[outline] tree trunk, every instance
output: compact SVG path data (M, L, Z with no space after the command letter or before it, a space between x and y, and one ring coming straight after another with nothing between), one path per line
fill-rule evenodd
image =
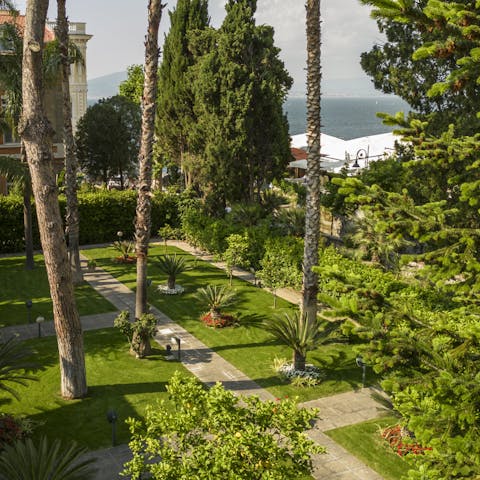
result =
M84 397L87 392L82 330L75 302L73 286L62 225L62 221L58 201L58 191L53 170L52 141L52 129L43 109L43 84L42 61L43 40L48 0L29 0L26 9L22 78L23 110L19 131L24 141L32 182L42 246L43 250L53 306L54 323L56 332L60 362L61 386L61 395L68 399Z
M175 288L176 278L174 275L170 275L168 278L167 285L169 289L173 289Z
M293 366L295 370L303 371L305 370L306 362L306 357L299 352L294 350L293 355Z
M318 264L318 251L320 235L320 205L321 183L321 163L320 148L321 119L320 104L321 92L320 88L321 74L320 52L321 50L320 31L320 0L307 0L306 9L307 39L307 134L308 146L307 169L306 174L307 180L306 218L303 267L302 311L311 322L316 318L317 310L318 276L311 268Z
M25 266L26 270L32 270L35 266L34 260L33 239L32 204L31 206L32 186L30 177L27 172L24 179L23 196L23 202L24 224L25 248L26 261ZM23 140L21 140L21 162L28 165L25 152L25 148Z
M145 73L142 103L142 122L141 141L139 155L139 161L140 171L137 189L137 201L135 230L137 265L137 283L135 316L137 320L142 314L147 313L147 264L151 225L151 194L154 127L156 107L158 59L159 54L158 41L158 32L163 6L160 0L149 0L148 11L148 28L145 46ZM146 341L141 337L142 344Z
M66 206L66 232L68 235L68 253L74 284L78 284L83 282L83 274L81 268L79 249L79 218L77 192L77 170L78 166L72 126L72 112L69 82L70 68L68 52L68 25L65 5L67 0L57 0L57 23L56 34L59 44L59 48L61 60L62 96L63 102L63 120L65 159Z
M33 246L33 233L32 210L31 199L32 191L32 187L30 178L26 178L25 180L23 192L24 198L24 224L25 246L26 262L24 267L28 270L32 270L35 265L34 261Z

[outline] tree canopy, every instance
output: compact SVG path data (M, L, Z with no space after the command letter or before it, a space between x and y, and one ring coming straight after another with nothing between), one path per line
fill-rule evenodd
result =
M123 186L126 176L135 174L139 145L141 117L140 106L121 96L114 96L100 101L87 109L85 114L78 123L76 138L78 158L81 167L92 179L99 179L105 183L113 176L119 175Z

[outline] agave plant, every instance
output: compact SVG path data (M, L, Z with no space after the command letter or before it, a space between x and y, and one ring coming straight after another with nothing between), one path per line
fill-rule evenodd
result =
M176 253L173 255L164 255L157 258L157 265L163 273L165 273L168 277L167 284L169 289L174 290L177 276L187 270L191 269L185 257L181 256L177 257Z
M233 290L229 289L225 286L210 285L199 289L196 294L196 298L206 305L209 309L209 313L213 319L219 319L221 316L221 310L226 307L231 305L237 300L237 293Z
M94 459L82 459L81 457L87 452L86 448L80 447L73 442L63 443L59 440L55 440L50 444L44 436L36 446L31 439L16 442L12 445L7 445L0 454L0 480L87 480L93 478L96 469L92 466Z
M132 241L124 240L121 240L113 242L113 248L117 251L122 255L123 259L127 260L128 259L130 254L134 252L134 245Z
M298 311L293 314L285 313L284 315L266 319L263 323L264 328L282 342L293 349L293 365L295 370L305 370L307 352L314 349L320 344L324 342L326 338L338 325L334 322L322 321L317 318L313 322L308 320L307 316Z

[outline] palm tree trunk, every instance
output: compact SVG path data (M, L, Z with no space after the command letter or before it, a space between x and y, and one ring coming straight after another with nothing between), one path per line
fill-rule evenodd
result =
M293 366L295 370L303 371L305 370L306 362L306 357L299 352L295 350L294 349L293 356Z
M42 49L48 0L29 0L26 8L22 78L23 110L19 131L23 138L31 175L41 239L53 306L53 311L60 361L61 393L64 398L83 398L87 392L82 329L75 302L73 286L62 225L62 221L58 200L58 191L53 170L52 145L52 128L45 114L43 103Z
M168 288L173 290L175 288L176 278L174 275L170 275L168 278L167 284Z
M135 316L137 320L142 314L147 313L147 269L148 247L150 238L151 222L151 193L154 126L156 107L158 59L159 52L158 45L158 32L163 6L160 0L149 0L148 11L148 28L145 46L145 74L142 104L142 123L141 142L139 154L139 160L140 172L137 189L138 193L137 201L135 231L137 264L137 283ZM144 339L140 339L142 343L145 343Z
M307 134L308 146L307 169L306 173L307 181L306 216L303 269L303 285L302 312L307 315L308 319L314 321L317 311L318 275L312 271L312 267L318 264L318 251L320 235L320 205L321 183L321 163L320 148L321 118L320 105L321 91L320 87L321 73L320 53L321 49L320 10L320 0L307 0L306 9L307 39Z
M65 162L66 202L67 206L66 223L66 231L68 234L68 252L70 265L72 270L73 280L74 284L78 284L83 282L83 275L81 267L79 251L79 221L76 173L77 175L77 160L75 150L75 144L72 126L72 111L69 84L70 67L68 55L68 27L65 4L67 0L57 0L57 26L56 33L59 43L61 62L62 92L63 104L63 118Z

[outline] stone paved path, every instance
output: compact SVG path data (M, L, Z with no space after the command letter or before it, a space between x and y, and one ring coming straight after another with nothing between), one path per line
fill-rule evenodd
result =
M303 405L320 408L320 418L308 433L313 440L327 448L327 454L314 456L315 467L314 478L325 480L381 480L382 477L370 469L323 433L327 430L375 418L385 411L381 404L372 399L370 389L362 389L356 392L349 392L308 402ZM181 338L181 360L185 367L204 383L212 384L218 381L237 394L244 395L254 394L263 399L274 399L273 395L261 387L157 309L152 306L151 311L158 317L159 323L155 339L162 345L170 344L172 335ZM92 286L118 309L127 309L134 313L135 299L133 292L104 271L98 269L94 272L85 274L85 278ZM108 459L112 462L121 462L127 452L122 446L97 452L101 458ZM290 299L299 300L297 292L288 291L278 293ZM182 242L174 242L178 247L198 255L193 249ZM246 280L253 281L253 276L245 272L236 272ZM202 255L202 259L212 261L208 256ZM224 266L219 262L214 262L219 268ZM98 480L105 480L105 477L98 476Z
M362 389L355 392L348 392L307 402L303 405L307 407L316 407L320 409L320 418L308 433L313 440L327 448L327 454L314 456L315 469L313 478L325 480L382 480L380 476L346 451L322 432L330 429L351 424L378 417L385 411L384 407L372 398L370 389ZM185 367L204 383L211 384L220 381L227 388L240 395L254 394L265 400L274 398L273 396L161 312L152 307L151 311L157 316L159 322L155 339L163 346L170 342L173 335L181 338L181 360ZM105 271L98 269L94 272L85 272L85 279L119 310L129 310L133 315L135 303L135 295L129 288L119 282ZM123 463L129 459L129 449L125 444L115 447L91 452L87 455L97 459L98 472L95 480L119 480ZM113 321L117 312L81 317L83 328L88 330L113 326ZM34 324L3 328L0 332L5 339L16 333L23 339L38 337L38 327ZM298 292L282 288L278 295L294 303L299 303L300 299ZM45 322L42 326L42 335L54 335L53 322ZM253 283L253 274L236 270L235 275ZM193 248L183 242L172 242L177 246L192 253L199 255ZM210 261L214 260L206 255L200 254L201 258ZM225 268L220 262L212 262L220 268Z

